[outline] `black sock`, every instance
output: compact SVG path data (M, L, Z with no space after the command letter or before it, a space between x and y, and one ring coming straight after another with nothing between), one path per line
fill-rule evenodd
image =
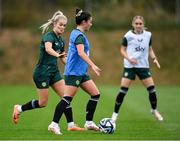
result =
M121 105L123 101L124 97L128 91L128 88L124 87L121 87L121 89L116 98L116 100L114 110L115 113L118 113Z
M31 110L31 109L40 108L38 101L39 100L33 100L23 105L22 106L22 111Z
M71 101L72 101L72 97L65 96L65 98L64 96L58 104L57 104L54 114L53 121L57 123L59 123L59 121L63 113L63 112L67 109L65 108L69 106Z
M73 116L72 112L72 108L69 104L69 106L67 106L64 112L67 122L67 123L72 122L73 122Z
M100 96L100 94L93 96L90 97L92 98L88 101L86 109L86 120L88 121L92 121L93 120L93 116L97 105L98 100Z
M154 86L151 86L147 88L147 89L149 93L149 99L151 106L152 109L156 109L157 108L157 104L156 91Z

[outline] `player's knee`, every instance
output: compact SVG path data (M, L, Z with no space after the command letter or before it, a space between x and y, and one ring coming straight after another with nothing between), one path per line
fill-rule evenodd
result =
M58 95L61 99L63 97L64 93L58 93Z
M41 107L42 108L47 106L48 102L47 100L41 100L43 101L39 101L39 107Z
M100 91L98 89L94 89L96 90L93 90L89 92L91 96L91 97L95 96L99 97L97 96L100 95Z

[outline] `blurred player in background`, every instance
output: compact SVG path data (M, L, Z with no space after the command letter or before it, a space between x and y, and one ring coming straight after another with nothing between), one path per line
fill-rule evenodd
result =
M115 104L114 111L112 115L112 119L115 123L116 122L118 115L119 110L121 105L123 102L124 97L128 91L130 85L133 80L135 80L136 75L137 75L145 87L146 87L149 94L149 99L151 106L151 112L157 120L161 121L164 119L163 118L157 109L157 101L155 85L149 69L149 63L148 59L149 55L158 68L160 68L160 65L154 52L152 46L152 41L151 32L146 31L145 28L145 22L143 17L141 16L135 16L132 21L132 25L133 29L128 31L124 36L122 43L122 45L120 51L122 55L124 58L124 70L121 81L121 87L119 92L116 98Z

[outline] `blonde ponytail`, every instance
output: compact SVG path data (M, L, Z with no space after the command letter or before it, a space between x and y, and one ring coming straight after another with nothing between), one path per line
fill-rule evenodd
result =
M67 22L67 17L60 11L56 11L58 12L55 12L51 19L47 20L49 21L40 26L40 29L42 29L42 34L46 33L48 30L50 25L53 25L53 23L58 21L60 19L65 19Z

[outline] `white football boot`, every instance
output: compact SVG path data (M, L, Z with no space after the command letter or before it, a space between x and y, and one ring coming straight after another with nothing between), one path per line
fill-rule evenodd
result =
M161 115L158 110L154 109L151 109L151 112L158 121L163 121L163 117Z
M48 127L48 131L49 131L57 135L62 135L62 132L61 134L60 129L58 125L51 123Z
M20 111L21 105L14 105L13 114L12 115L12 119L15 124L17 124L19 120L19 116L22 111Z
M99 127L92 121L86 121L85 126L84 124L84 128L87 130L90 130L99 131Z

